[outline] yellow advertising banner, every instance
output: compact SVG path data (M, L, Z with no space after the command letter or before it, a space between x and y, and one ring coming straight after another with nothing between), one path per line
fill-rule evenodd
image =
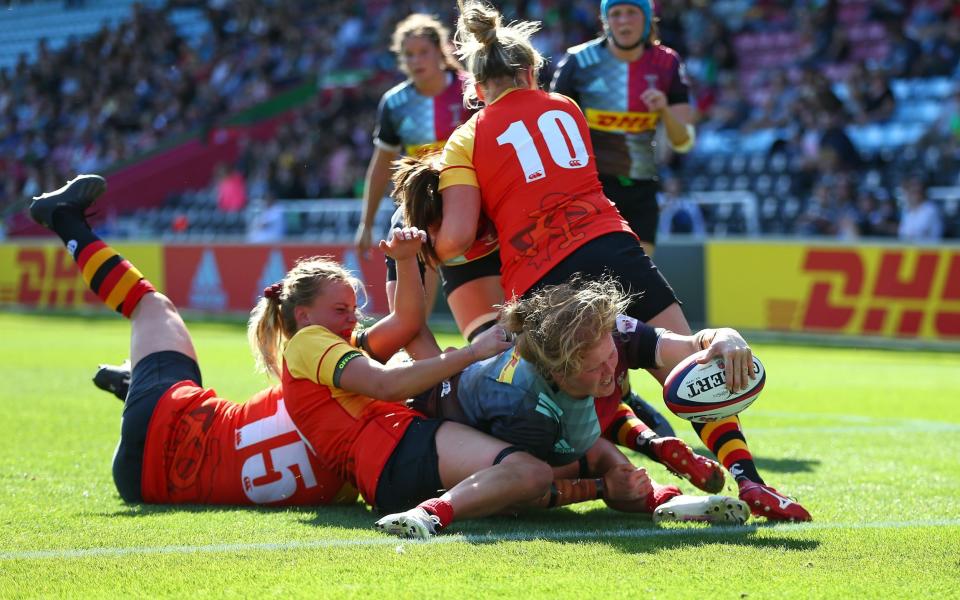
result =
M960 340L960 248L881 245L814 245L801 243L741 242L710 241L706 247L705 263L707 318L711 324L754 329L820 333L920 338L935 340Z
M86 286L75 263L62 245L51 241L19 244L0 244L0 306L13 304L41 308L72 309L88 306L103 307L102 303ZM125 258L137 266L158 290L165 290L162 246L158 244L120 244L114 248Z

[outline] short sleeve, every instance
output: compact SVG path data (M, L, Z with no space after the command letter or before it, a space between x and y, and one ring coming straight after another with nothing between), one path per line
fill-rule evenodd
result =
M579 101L574 81L574 75L577 61L569 52L561 61L558 66L553 80L551 84L551 91L557 93L564 95L572 99L579 104Z
M441 168L439 189L442 190L453 185L469 185L475 187L479 186L473 161L474 145L476 133L477 114L455 130L445 144L441 157Z
M690 103L689 81L685 65L677 56L673 66L673 77L671 77L669 88L665 92L667 99L668 105Z
M378 108L377 123L374 133L374 145L384 150L399 153L402 149L402 141L393 121L393 117L392 112L387 104L387 94L381 98Z
M325 328L317 326L310 326L299 331L288 343L284 351L284 357L287 369L294 378L305 379L321 385L339 387L339 379L344 367L353 359L363 355L346 341Z

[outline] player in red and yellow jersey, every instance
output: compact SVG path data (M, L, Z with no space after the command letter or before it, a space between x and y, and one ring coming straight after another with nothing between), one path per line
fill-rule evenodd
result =
M371 247L373 227L379 205L389 182L392 162L400 156L422 156L441 149L447 138L470 114L464 105L463 90L466 76L449 50L449 30L432 16L416 13L402 20L394 31L391 48L398 57L400 68L409 78L385 93L380 102L374 141L375 149L366 173L361 221L355 238L358 250L366 253ZM435 297L438 270L448 304L462 334L468 340L494 323L497 315L490 307L503 301L498 285L499 267L496 239L480 236L475 252L465 254L459 261L438 265L424 271L428 315ZM424 331L407 348L413 356L434 350L429 332ZM392 306L396 281L396 265L387 257L387 297ZM394 216L391 228L401 226L399 210Z
M667 143L677 152L687 153L694 145L693 111L689 101L689 90L684 66L676 52L660 43L654 17L652 0L601 0L601 17L606 34L602 37L569 49L557 70L551 90L573 98L585 113L596 153L597 165L604 191L640 238L646 252L652 255L656 237L659 211L657 204L658 178L654 139L658 125L662 123Z
M83 213L105 189L105 181L97 175L81 175L60 189L36 198L29 209L33 218L59 235L78 265L86 282L107 304L131 320L132 377L124 406L120 440L113 461L113 477L120 495L126 502L228 504L315 505L356 502L357 490L320 464L297 433L286 408L279 385L263 391L242 405L218 397L212 389L202 388L202 379L191 337L173 303L158 291L127 261L99 239L87 225Z

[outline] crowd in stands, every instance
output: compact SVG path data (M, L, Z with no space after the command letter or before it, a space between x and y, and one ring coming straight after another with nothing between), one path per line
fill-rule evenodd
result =
M209 187L224 211L245 209L248 198L272 206L277 199L358 197L370 152L377 104L382 93L401 79L386 43L396 21L413 11L430 12L453 24L455 3L430 0L323 1L171 0L163 9L136 5L123 24L53 51L41 40L36 59L0 72L0 171L0 207L5 215L26 197L54 187L74 173L106 171L187 135L211 131L226 118L302 83L316 81L319 92L289 118L267 144L247 142L235 165L224 165ZM960 222L950 225L941 208L922 199L928 186L960 185L955 168L960 162L960 3L945 0L879 1L846 0L664 0L656 2L661 39L684 57L704 134L774 132L765 159L780 153L789 167L789 185L775 191L798 200L793 220L764 231L782 234L841 236L896 236L913 240L960 236ZM849 134L851 126L883 125L912 110L894 92L894 81L952 78L955 90L908 152L883 153L861 148ZM600 30L597 0L517 0L497 3L508 17L543 21L534 43L550 61L541 79L548 81L565 48L594 37ZM701 172L707 150L698 149L689 157L665 157L665 201L693 190L690 182ZM195 40L182 37L167 18L167 10L184 7L202 9L210 28ZM332 84L343 71L361 73L361 84ZM925 216L914 219L917 201ZM681 214L680 223L700 223Z

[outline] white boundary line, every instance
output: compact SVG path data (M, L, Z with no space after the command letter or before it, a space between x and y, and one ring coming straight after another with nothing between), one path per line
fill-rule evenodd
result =
M691 536L739 536L761 532L792 533L825 530L899 529L941 527L960 527L960 519L936 519L932 520L849 523L809 523L705 527L649 528L601 530L571 530L567 531L541 530L526 532L442 535L425 542L405 540L387 536L351 539L328 539L300 541L171 546L70 549L0 552L0 560L20 560L110 558L134 555L152 555L262 551L287 551L292 550L401 545L405 543L447 544L452 543L490 543L504 541L520 541L543 540L551 541L662 538L673 538Z

